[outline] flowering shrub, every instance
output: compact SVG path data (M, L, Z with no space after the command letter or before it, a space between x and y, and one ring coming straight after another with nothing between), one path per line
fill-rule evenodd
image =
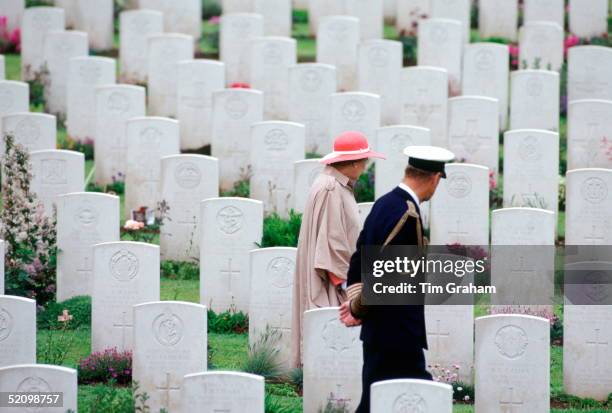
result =
M375 164L371 163L366 172L361 175L357 181L354 188L355 197L358 202L370 202L374 201L375 190L374 186L375 178Z
M92 160L94 155L94 142L92 138L74 139L70 137L66 137L60 144L60 149L72 150L80 152L84 154L86 160Z
M497 208L501 208L503 205L503 192L496 179L494 171L489 171L489 198L490 208L496 209Z
M0 16L0 53L16 53L20 52L20 43L21 37L19 28L14 28L13 30L9 30L8 23L8 16Z
M120 385L126 385L131 382L132 374L132 355L131 351L126 351L120 352L115 348L107 349L101 352L95 352L85 358L80 359L78 367L78 372L79 384L106 383L111 380Z
M4 138L6 143L2 184L3 209L0 215L0 234L6 243L5 264L6 293L35 299L39 305L43 306L54 297L55 289L56 255L57 254L55 217L49 217L45 215L43 206L30 190L30 182L32 178L28 152L20 145L16 145L12 136L8 135Z
M460 365L455 364L448 366L436 363L428 366L428 369L431 374L434 381L451 385L453 388L453 397L454 401L469 402L474 399L474 392L472 387L459 381L459 375Z

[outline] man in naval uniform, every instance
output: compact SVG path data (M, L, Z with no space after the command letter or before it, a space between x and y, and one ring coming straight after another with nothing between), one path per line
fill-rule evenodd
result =
M426 370L424 351L427 347L427 340L423 305L404 305L366 306L361 304L361 250L366 246L411 245L422 248L426 245L420 211L420 204L431 199L441 178L445 178L445 163L455 158L451 151L438 147L428 146L414 146L404 149L404 154L409 158L403 181L390 192L378 199L373 206L358 239L356 252L352 256L348 273L348 286L347 293L349 300L340 307L340 319L347 326L361 325L361 338L363 345L362 397L357 413L370 413L370 386L377 381L404 378L426 379L431 380L432 376Z

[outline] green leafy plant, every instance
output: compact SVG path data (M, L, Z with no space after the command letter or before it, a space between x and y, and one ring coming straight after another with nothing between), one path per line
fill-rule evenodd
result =
M120 385L126 385L130 383L132 379L132 355L131 351L126 351L120 352L115 348L107 349L101 352L95 352L85 358L80 359L78 367L78 379L80 384L107 383L112 383Z
M220 2L215 1L211 0L202 0L202 16L203 20L207 20L211 18L216 16L220 16L222 13Z
M2 198L3 208L0 214L0 236L5 242L5 290L7 294L29 297L36 300L39 305L43 306L54 298L55 290L57 246L55 212L50 217L45 213L44 206L30 190L32 175L28 152L20 145L15 143L12 135L6 135L2 174Z
M375 178L375 165L373 162L368 168L365 173L361 175L355 185L354 191L357 202L370 202L374 201L375 195L375 190L374 186Z
M180 261L165 260L161 262L161 268L162 276L170 279L189 280L199 280L199 266L195 263Z
M290 381L296 388L299 394L303 391L303 369L301 368L295 368L289 371L288 377Z
M283 219L276 213L271 214L264 219L263 235L261 244L259 245L261 248L282 246L291 247L295 247L297 246L302 217L300 213L290 210L289 215L289 219Z
M250 178L252 175L252 169L250 165L246 168L241 168L240 176L239 180L235 182L231 190L222 192L221 196L226 197L243 197L248 198L250 194Z
M61 327L65 327L72 330L82 328L88 328L91 324L91 298L88 296L77 296L59 303L54 301L49 302L46 307L41 310L37 316L37 325L38 329L57 329ZM61 316L64 310L67 310L74 316L69 325L64 326L62 322L57 319Z
M86 160L94 160L94 144L91 138L78 139L74 139L67 136L63 139L58 142L59 149L63 149L76 151L84 154ZM101 191L95 191L98 192L103 192Z
M236 311L234 308L216 315L215 311L208 309L208 331L214 333L219 333L223 334L234 333L242 334L248 331L248 317L245 313Z
M258 339L254 344L249 346L249 351L248 356L241 370L250 373L259 375L272 380L277 380L281 378L283 374L283 369L282 364L279 360L279 351L276 346L281 336L280 332L267 327L265 331L261 333Z
M110 381L108 385L100 384L91 387L90 399L87 402L84 411L91 413L105 413L109 412L118 413L149 412L149 408L139 410L135 405L136 398L135 394L134 385L131 389L127 388L115 387L116 382ZM79 402L79 411L81 408L81 402Z
M274 398L271 394L265 394L265 413L292 413L295 411L290 408L283 405L279 400Z
M63 310L62 314L57 318L60 324L59 327L51 329L51 334L46 335L46 340L42 347L43 351L39 356L44 364L58 365L62 365L70 351L72 350L75 336L67 332L73 329L69 326L73 317L68 310Z

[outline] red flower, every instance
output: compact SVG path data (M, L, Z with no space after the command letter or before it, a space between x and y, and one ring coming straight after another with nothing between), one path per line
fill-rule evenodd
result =
M247 83L239 82L235 82L230 85L230 88L239 88L250 89L250 85Z

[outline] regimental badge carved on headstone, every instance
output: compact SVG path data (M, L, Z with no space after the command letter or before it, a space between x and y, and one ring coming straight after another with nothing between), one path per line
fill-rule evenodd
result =
M223 208L217 213L217 223L220 230L224 233L229 235L238 232L242 228L244 216L241 210L235 207L230 205Z
M514 325L507 325L498 330L495 337L495 344L500 354L505 357L512 360L520 358L524 354L529 343L525 330L518 326Z
M366 114L366 109L363 103L356 100L351 100L346 102L342 108L342 114L345 120L351 122L358 122L362 121Z
M268 274L270 275L272 280L271 282L273 286L280 289L289 288L292 284L293 279L293 275L295 268L295 262L288 258L284 257L278 257L271 260L268 265L267 270Z
M582 185L581 192L584 199L590 203L596 204L601 202L608 197L608 189L605 181L601 179L596 177L586 179Z
M112 256L110 263L110 270L112 275L119 281L129 281L137 275L139 267L139 262L137 257L129 251L125 250L120 250Z
M11 334L13 327L13 320L11 315L5 308L0 308L0 342L5 340Z
M428 413L427 405L424 399L419 395L415 393L403 393L397 397L393 404L393 413Z
M184 326L183 322L179 316L168 309L165 310L165 311L154 319L152 327L154 336L159 344L168 347L174 346L181 341L184 331Z
M449 174L447 183L448 191L451 196L455 198L463 198L467 196L471 193L472 187L472 183L470 177L466 174L462 172L454 172L456 173Z
M322 336L328 348L338 353L341 353L351 348L356 340L357 336L348 332L348 330L344 329L337 317L334 317L326 322L323 328Z

